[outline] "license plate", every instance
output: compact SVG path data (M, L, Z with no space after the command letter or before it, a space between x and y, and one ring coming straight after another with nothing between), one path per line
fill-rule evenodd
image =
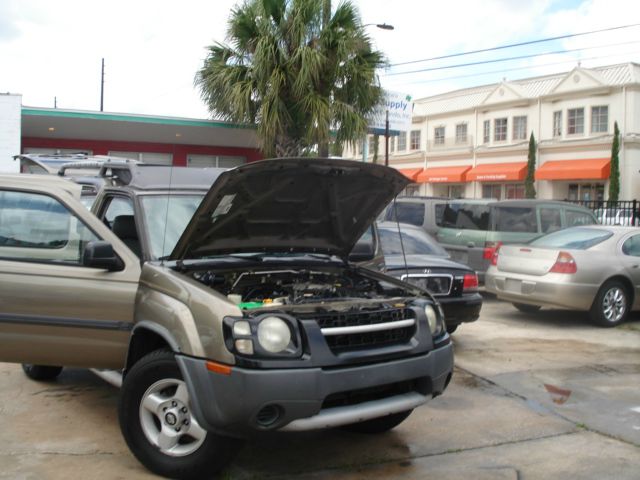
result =
M463 251L453 251L451 252L450 252L452 260L456 261L460 263L467 264L468 256L467 252Z
M521 293L522 289L522 283L520 280L512 279L506 279L505 284L505 290L509 292L516 293Z

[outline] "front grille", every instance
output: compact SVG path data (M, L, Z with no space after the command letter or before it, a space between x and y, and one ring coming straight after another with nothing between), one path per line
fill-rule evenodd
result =
M333 353L356 350L398 345L406 343L414 336L416 328L414 311L408 308L389 308L388 309L362 310L347 312L336 312L315 314L308 317L314 319L323 331L327 344ZM356 327L345 333L336 333L350 327ZM371 331L365 331L367 326L371 326ZM376 330L376 325L382 328ZM397 328L392 324L398 323Z
M453 281L453 277L450 275L417 274L410 274L408 275L403 275L401 280L403 280L427 290L434 296L447 296L451 291Z

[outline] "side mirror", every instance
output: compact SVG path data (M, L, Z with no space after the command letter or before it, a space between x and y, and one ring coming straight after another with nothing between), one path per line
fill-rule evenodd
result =
M97 241L93 242L89 242L85 247L82 264L87 267L103 269L109 271L118 271L123 270L124 266L123 262L115 253L111 244L104 241Z
M351 262L357 263L370 261L375 258L375 253L373 244L370 237L367 241L363 241L357 243L349 254L348 259Z

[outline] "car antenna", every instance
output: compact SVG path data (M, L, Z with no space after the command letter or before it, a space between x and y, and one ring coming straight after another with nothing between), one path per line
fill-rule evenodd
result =
M409 274L405 251L404 246L403 239L401 231L400 224L397 213L397 196L395 196L393 200L393 204L394 216L399 236L401 249L402 253L405 271L406 276L407 280L409 278Z

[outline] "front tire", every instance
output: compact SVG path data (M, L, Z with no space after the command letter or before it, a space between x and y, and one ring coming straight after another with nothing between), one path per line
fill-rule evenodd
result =
M447 325L446 329L449 334L453 334L457 329L459 325L460 324L456 324L452 325Z
M537 305L533 305L518 303L513 303L513 306L520 311L524 313L534 313L538 312L541 308L541 306Z
M27 377L33 380L40 381L50 381L55 379L59 376L63 369L63 367L57 366L33 365L34 364L22 364L22 368Z
M615 280L611 280L604 283L598 292L593 303L589 313L592 321L597 325L604 327L613 327L625 321L629 311L630 300L626 288L621 282Z
M199 478L213 476L231 462L242 445L242 441L207 432L198 423L192 413L188 390L172 352L165 350L157 350L145 356L133 366L124 379L118 406L120 427L123 435L131 451L141 463L154 473L171 478Z
M409 410L397 413L373 419L347 425L341 428L345 430L357 433L370 434L378 434L386 432L394 428L404 421L412 412L414 410Z

